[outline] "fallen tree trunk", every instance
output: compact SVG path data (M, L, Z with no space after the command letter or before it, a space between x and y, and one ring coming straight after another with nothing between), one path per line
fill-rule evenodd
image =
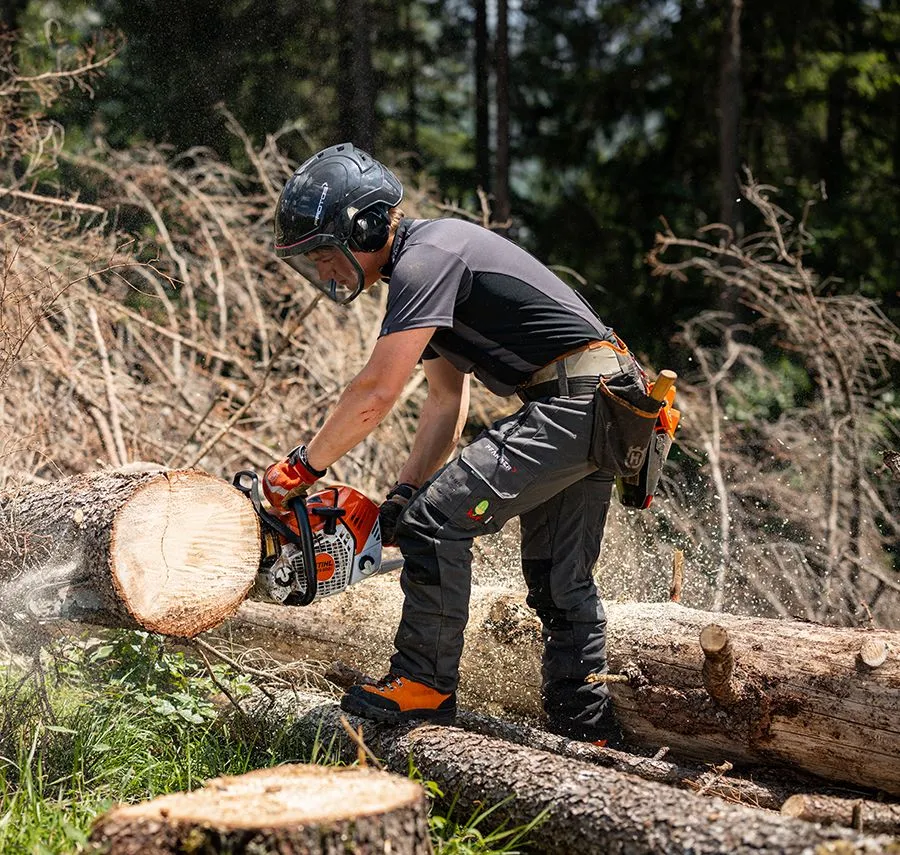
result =
M388 727L346 715L352 730L362 726L366 747L394 771L406 773L411 762L424 780L436 782L448 804L455 801L454 816L464 817L498 806L478 827L521 827L543 814L543 820L528 835L528 847L543 853L596 853L605 852L650 853L778 853L829 852L883 851L890 839L865 838L847 829L823 827L715 799L709 801L667 786L450 727ZM357 746L346 735L338 705L323 696L304 692L282 691L271 700L260 693L243 701L248 719L256 722L260 737L277 732L310 747L314 742L331 746L347 763L357 758Z
M900 804L889 804L867 799L857 799L818 794L796 794L785 801L780 811L784 815L822 824L835 824L870 833L900 835Z
M110 855L180 855L184 853L277 853L281 855L327 855L338 852L390 852L399 855L427 855L432 852L427 817L427 803L422 788L409 779L368 769L291 765L208 781L203 788L187 793L177 793L141 803L116 807L97 820L89 837L94 849Z
M588 743L570 740L527 725L510 723L496 718L468 711L460 711L456 724L467 731L497 738L523 746L611 769L650 781L673 786L703 795L720 798L733 803L770 810L779 810L784 802L799 789L799 784L793 787L780 783L747 780L725 774L732 768L694 766L671 762L661 758L641 756Z
M259 558L259 523L250 503L228 483L196 470L124 473L115 470L64 479L48 485L30 486L12 494L0 494L0 613L9 619L18 614L40 619L61 618L150 631L177 636L192 636L218 624L237 609L255 579Z
M674 754L717 764L726 760L737 765L791 767L830 780L900 794L900 666L900 632L830 628L807 623L707 613L672 603L648 604L607 604L610 671L628 673L629 682L610 685L619 717L631 740L648 746L669 746ZM402 601L395 579L389 576L368 581L346 593L299 610L247 602L218 633L289 659L340 660L366 673L380 675L386 668ZM540 627L521 595L494 589L475 589L461 668L460 704L492 714L539 716ZM704 683L700 632L714 622L728 633L733 659L731 670L715 669L720 677L728 670L728 686L715 701ZM858 657L864 641L881 641L892 651L883 664L873 669Z
M559 736L526 724L513 722L469 710L459 710L455 724L468 732L494 737L526 747L613 769L651 781L662 783L732 802L770 810L780 810L784 802L793 794L808 791L809 785L805 787L798 783L790 786L784 781L749 780L728 775L723 767L679 764L662 759L669 750L664 748L654 757L641 756ZM335 663L324 673L327 679L342 688L366 681L365 675L340 663Z

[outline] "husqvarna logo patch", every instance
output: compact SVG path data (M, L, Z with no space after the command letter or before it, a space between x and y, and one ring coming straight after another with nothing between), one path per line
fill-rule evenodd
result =
M327 182L323 184L322 191L315 215L314 224L319 225L324 206L325 200L329 191L329 186Z

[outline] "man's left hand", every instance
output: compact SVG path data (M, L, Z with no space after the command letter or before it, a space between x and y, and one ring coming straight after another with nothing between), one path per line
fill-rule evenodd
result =
M396 529L399 519L410 500L418 488L411 484L405 483L398 483L387 494L386 501L381 504L379 511L379 521L383 546L396 546Z

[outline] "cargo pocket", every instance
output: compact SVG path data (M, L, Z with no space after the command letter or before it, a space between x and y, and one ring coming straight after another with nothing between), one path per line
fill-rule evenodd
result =
M543 431L542 426L529 418L534 408L533 402L500 428L487 431L461 452L460 460L489 490L498 500L513 501L536 480L539 463L529 455L529 449Z
M655 400L645 393L642 383L633 374L624 372L605 378L601 378L593 399L593 419L590 458L601 471L620 477L630 477L638 473L644 461L663 402Z

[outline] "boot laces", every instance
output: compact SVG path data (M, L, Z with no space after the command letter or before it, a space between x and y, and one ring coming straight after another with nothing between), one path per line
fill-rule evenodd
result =
M392 691L402 685L403 678L398 675L389 673L379 680L375 685L379 690L388 691Z

